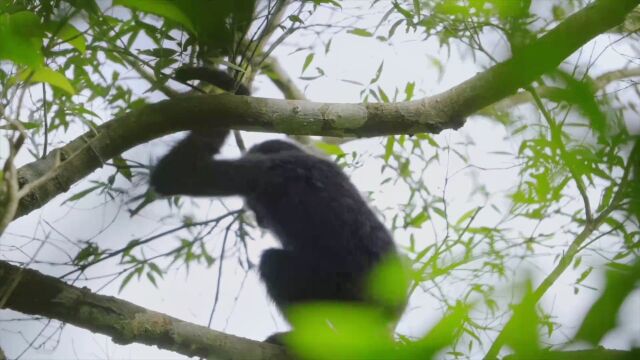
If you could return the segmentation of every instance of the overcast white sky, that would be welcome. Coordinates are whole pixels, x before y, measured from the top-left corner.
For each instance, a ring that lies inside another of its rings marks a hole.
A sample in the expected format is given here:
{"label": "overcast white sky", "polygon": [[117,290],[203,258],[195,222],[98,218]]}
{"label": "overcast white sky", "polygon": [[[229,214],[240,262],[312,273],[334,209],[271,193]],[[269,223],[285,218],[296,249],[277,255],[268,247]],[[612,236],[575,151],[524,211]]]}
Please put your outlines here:
{"label": "overcast white sky", "polygon": [[[384,59],[384,71],[379,84],[389,95],[396,86],[402,91],[407,81],[416,81],[416,97],[435,94],[469,78],[481,69],[468,54],[460,55],[453,46],[450,56],[433,40],[422,42],[399,31],[392,47],[377,41],[347,34],[333,37],[331,52],[325,56],[319,48],[312,64],[305,75],[313,74],[315,65],[327,72],[327,77],[309,83],[296,81],[312,101],[359,102],[359,87],[340,80],[347,79],[367,83]],[[2,245],[24,245],[30,236],[43,237],[48,234],[54,243],[69,248],[64,236],[74,240],[97,239],[111,249],[124,245],[132,239],[157,232],[173,223],[169,218],[163,225],[157,222],[168,210],[163,204],[157,204],[131,219],[120,203],[102,204],[103,198],[94,196],[77,204],[60,205],[68,196],[89,186],[88,181],[110,173],[109,168],[95,173],[41,209],[13,223],[2,240]],[[42,321],[4,322],[0,323],[0,345],[10,358],[19,355],[33,339],[37,350],[28,350],[23,357],[30,359],[122,359],[181,359],[181,355],[142,345],[117,346],[107,337],[68,325],[59,333],[59,323]],[[100,291],[202,326],[207,324],[216,286],[217,264],[211,268],[197,266],[172,272],[155,288],[144,278],[139,282],[133,282],[118,295],[119,280]],[[286,325],[268,299],[255,271],[249,273],[244,282],[244,273],[233,260],[224,264],[220,300],[213,323],[213,328],[244,337],[261,340],[276,330],[286,330]],[[508,166],[504,159],[489,153],[515,149],[519,142],[506,139],[507,133],[501,124],[473,116],[459,132],[447,131],[434,137],[440,143],[457,144],[470,137],[476,143],[470,156],[474,164],[493,168]],[[352,141],[342,147],[347,151],[356,150],[363,154],[359,169],[350,169],[353,181],[362,192],[373,192],[376,208],[396,207],[404,192],[403,188],[390,186],[380,187],[379,161],[373,157],[383,151],[381,138]],[[563,334],[570,335],[575,331],[576,322],[595,298],[596,293],[584,290],[575,296],[570,285],[577,275],[567,273],[542,301],[566,327],[561,329],[556,339],[561,342]],[[479,172],[466,171],[448,181],[450,211],[459,215],[468,209],[469,202],[480,201],[469,194],[474,177],[496,193],[511,188],[517,181],[515,170]],[[418,336],[437,320],[441,306],[428,296],[420,295],[413,299],[399,328],[402,333]],[[622,327],[607,337],[604,346],[628,347],[631,338],[640,345],[640,296],[636,294],[626,302]],[[307,45],[308,39],[295,35],[287,41],[293,45],[279,48],[275,55],[292,76],[299,76],[307,51],[291,53],[293,48]],[[181,135],[169,137],[140,146],[127,153],[127,157],[145,161],[158,158]],[[607,49],[592,71],[597,74],[620,66],[624,61],[624,44]],[[452,158],[440,171],[428,174],[424,180],[431,190],[441,191],[447,168],[452,174],[464,165]],[[188,211],[200,220],[221,212],[220,207],[207,200],[196,200],[197,207]],[[281,94],[262,76],[255,82],[255,96],[281,98]],[[264,238],[250,244],[251,258],[257,262],[261,251],[277,244],[266,233]],[[542,258],[526,266],[535,280],[546,274],[552,259]],[[45,246],[37,258],[43,260],[68,260],[54,246]],[[176,237],[168,237],[164,243],[153,243],[148,252],[172,248]],[[588,51],[601,49],[612,40],[603,36],[586,46]],[[432,56],[440,58],[447,67],[441,79],[431,60]],[[90,271],[94,275],[114,272],[113,264],[106,264]],[[263,134],[244,134],[249,144],[274,136]],[[17,313],[3,309],[0,313],[0,320],[23,318]],[[434,240],[428,230],[418,239],[424,246]],[[51,274],[60,274],[62,270],[38,264],[39,269]],[[231,141],[224,148],[226,157],[238,153]],[[602,277],[595,273],[587,282],[596,287]],[[93,290],[100,288],[105,282],[99,280],[86,284]],[[223,233],[216,231],[209,240],[219,244]],[[3,250],[2,260],[20,255]],[[27,253],[39,244],[34,244],[21,247]],[[478,220],[491,224],[493,218],[487,216]],[[523,116],[533,116],[526,106],[522,111]],[[503,284],[506,297],[510,296],[508,284]],[[552,229],[558,225],[551,221],[545,225]],[[601,262],[586,255],[584,261]],[[241,201],[231,201],[236,208],[241,207]],[[44,225],[41,220],[49,222],[56,230]],[[497,46],[495,50],[499,57],[503,48]],[[407,238],[398,238],[399,244],[406,243]],[[103,113],[106,120],[112,117]],[[44,329],[42,336],[35,336]]]}

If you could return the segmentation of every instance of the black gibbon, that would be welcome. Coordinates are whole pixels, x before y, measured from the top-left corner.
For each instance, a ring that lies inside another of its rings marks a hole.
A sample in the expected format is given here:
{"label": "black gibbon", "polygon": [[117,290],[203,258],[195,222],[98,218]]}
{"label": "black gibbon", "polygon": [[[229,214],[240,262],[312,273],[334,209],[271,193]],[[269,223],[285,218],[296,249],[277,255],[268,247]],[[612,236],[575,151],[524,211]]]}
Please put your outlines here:
{"label": "black gibbon", "polygon": [[253,147],[239,159],[227,160],[212,158],[217,154],[229,131],[216,129],[212,130],[192,132],[157,163],[151,174],[150,183],[157,193],[165,195],[214,196],[240,195],[255,214],[258,225],[274,233],[283,248],[266,250],[261,257],[259,272],[270,296],[281,311],[286,315],[286,309],[291,305],[315,301],[343,301],[369,304],[373,302],[367,290],[369,276],[373,268],[387,258],[396,256],[396,249],[392,237],[341,169],[331,161],[308,154],[296,145],[280,140],[265,141]]}

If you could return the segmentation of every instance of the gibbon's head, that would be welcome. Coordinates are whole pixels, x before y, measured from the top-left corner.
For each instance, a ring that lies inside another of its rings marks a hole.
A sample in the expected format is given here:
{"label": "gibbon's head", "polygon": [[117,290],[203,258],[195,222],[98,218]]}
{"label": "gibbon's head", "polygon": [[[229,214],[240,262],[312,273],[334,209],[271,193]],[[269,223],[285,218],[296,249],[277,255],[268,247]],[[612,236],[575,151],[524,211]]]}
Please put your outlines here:
{"label": "gibbon's head", "polygon": [[251,147],[248,153],[269,154],[273,154],[285,152],[294,152],[303,153],[304,151],[300,148],[294,144],[285,141],[279,140],[269,140]]}

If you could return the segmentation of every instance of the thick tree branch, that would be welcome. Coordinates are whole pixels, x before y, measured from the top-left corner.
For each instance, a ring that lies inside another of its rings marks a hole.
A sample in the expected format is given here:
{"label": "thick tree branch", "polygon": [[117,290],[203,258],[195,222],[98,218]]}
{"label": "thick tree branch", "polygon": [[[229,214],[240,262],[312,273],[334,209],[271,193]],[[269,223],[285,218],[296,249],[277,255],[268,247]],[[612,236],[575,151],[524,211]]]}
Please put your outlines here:
{"label": "thick tree branch", "polygon": [[113,297],[95,294],[86,288],[78,288],[67,284],[53,277],[44,275],[34,270],[23,269],[0,260],[0,284],[11,284],[15,278],[19,277],[19,282],[9,295],[4,307],[27,314],[45,316],[111,337],[113,341],[119,344],[140,343],[154,346],[189,356],[220,359],[288,359],[287,355],[282,347],[230,335],[193,324],[153,311]]}
{"label": "thick tree branch", "polygon": [[[389,104],[343,104],[269,99],[227,95],[180,97],[149,105],[103,124],[94,132],[88,132],[58,150],[64,155],[53,179],[37,187],[21,200],[16,217],[22,216],[41,206],[102,165],[107,160],[137,145],[169,133],[203,127],[222,127],[246,130],[269,131],[300,135],[359,136],[371,136],[402,133],[439,132],[444,129],[456,129],[463,125],[465,117],[515,92],[519,88],[525,86],[546,72],[554,68],[581,46],[599,34],[621,23],[627,13],[639,4],[640,0],[599,0],[572,15],[552,30],[521,51],[517,56],[486,71],[441,94],[415,101]],[[51,169],[52,158],[48,156],[18,169],[21,184],[29,183]]]}

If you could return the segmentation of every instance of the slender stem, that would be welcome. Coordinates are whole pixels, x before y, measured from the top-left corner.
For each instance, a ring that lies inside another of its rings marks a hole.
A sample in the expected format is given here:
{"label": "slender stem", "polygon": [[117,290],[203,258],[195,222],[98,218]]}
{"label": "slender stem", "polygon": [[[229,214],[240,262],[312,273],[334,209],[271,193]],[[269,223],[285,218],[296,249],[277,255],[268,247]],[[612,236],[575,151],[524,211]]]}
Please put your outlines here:
{"label": "slender stem", "polygon": [[42,158],[43,158],[47,155],[48,147],[48,131],[49,133],[48,124],[47,99],[46,88],[46,86],[44,82],[42,84],[42,94],[43,108],[44,130],[44,138],[43,151]]}

